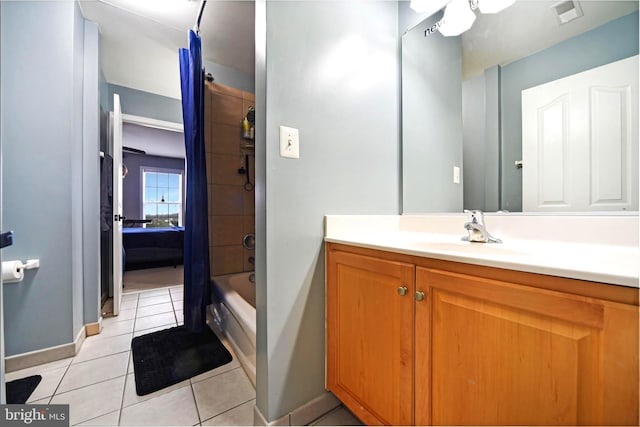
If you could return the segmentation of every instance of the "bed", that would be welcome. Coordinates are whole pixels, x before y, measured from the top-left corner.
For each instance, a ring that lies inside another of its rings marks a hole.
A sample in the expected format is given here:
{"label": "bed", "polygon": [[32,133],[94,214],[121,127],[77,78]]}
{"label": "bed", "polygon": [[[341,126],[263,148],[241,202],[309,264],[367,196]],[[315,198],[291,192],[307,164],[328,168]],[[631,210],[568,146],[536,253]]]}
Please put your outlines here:
{"label": "bed", "polygon": [[125,271],[130,270],[163,266],[175,266],[183,264],[184,231],[184,227],[174,227],[170,228],[123,228],[124,265]]}

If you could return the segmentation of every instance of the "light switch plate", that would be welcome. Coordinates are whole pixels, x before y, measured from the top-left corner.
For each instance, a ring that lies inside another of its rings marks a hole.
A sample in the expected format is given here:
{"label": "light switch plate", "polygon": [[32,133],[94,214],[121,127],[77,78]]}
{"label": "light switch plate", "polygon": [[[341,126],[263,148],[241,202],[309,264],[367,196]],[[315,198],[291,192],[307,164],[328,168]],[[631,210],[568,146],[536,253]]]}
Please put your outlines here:
{"label": "light switch plate", "polygon": [[284,126],[280,126],[280,153],[281,157],[290,158],[299,158],[299,134],[298,129]]}
{"label": "light switch plate", "polygon": [[454,166],[453,169],[453,183],[458,184],[460,183],[460,169],[458,166]]}

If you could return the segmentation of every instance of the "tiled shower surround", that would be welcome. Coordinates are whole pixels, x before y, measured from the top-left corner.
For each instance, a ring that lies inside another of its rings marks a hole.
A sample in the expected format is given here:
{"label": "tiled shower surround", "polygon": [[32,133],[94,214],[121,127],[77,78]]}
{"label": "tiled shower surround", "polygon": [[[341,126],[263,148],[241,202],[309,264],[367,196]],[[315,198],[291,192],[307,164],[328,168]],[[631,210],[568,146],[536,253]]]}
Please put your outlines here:
{"label": "tiled shower surround", "polygon": [[255,158],[253,149],[240,148],[245,144],[254,142],[241,139],[242,120],[246,116],[249,106],[254,106],[255,98],[253,94],[212,82],[205,82],[205,144],[206,148],[209,201],[210,264],[212,276],[255,270],[250,260],[254,258],[254,251],[245,249],[242,244],[245,234],[254,233],[255,203],[254,190],[248,191],[244,187],[248,176],[237,171],[242,167],[247,168],[246,159],[250,160],[248,166],[250,182],[255,185]]}

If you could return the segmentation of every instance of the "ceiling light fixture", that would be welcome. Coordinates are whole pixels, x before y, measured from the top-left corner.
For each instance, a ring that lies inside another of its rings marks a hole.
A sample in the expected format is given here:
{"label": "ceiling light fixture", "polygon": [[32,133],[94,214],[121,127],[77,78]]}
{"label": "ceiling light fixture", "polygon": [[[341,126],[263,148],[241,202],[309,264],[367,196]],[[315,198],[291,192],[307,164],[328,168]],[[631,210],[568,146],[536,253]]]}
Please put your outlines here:
{"label": "ceiling light fixture", "polygon": [[458,36],[470,28],[473,24],[476,18],[476,14],[472,11],[468,0],[451,0],[451,2],[446,6],[443,18],[439,27],[440,33],[445,36]]}

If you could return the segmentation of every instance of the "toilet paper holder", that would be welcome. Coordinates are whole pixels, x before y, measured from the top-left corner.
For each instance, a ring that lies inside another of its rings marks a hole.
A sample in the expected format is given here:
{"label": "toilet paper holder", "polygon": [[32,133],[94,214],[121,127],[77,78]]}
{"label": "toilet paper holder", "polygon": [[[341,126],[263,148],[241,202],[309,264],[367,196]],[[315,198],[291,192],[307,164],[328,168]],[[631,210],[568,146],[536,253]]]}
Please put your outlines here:
{"label": "toilet paper holder", "polygon": [[40,260],[38,259],[29,259],[20,266],[17,267],[20,269],[28,270],[32,269],[35,269],[40,267]]}
{"label": "toilet paper holder", "polygon": [[24,278],[25,274],[25,270],[35,269],[40,267],[40,259],[28,259],[25,263],[19,260],[9,261],[2,261],[2,279],[3,283],[14,283],[21,282]]}

